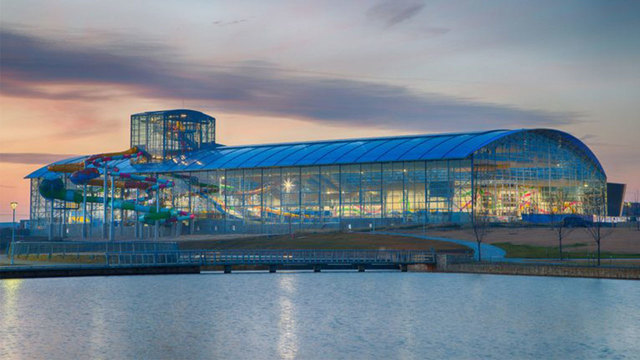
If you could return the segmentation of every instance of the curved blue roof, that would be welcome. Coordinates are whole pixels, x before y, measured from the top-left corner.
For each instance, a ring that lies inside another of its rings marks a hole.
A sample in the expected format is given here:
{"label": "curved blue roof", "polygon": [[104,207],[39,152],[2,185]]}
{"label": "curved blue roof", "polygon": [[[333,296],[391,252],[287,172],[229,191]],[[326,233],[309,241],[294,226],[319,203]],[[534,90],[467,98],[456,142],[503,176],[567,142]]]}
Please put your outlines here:
{"label": "curved blue roof", "polygon": [[[131,165],[127,159],[116,163],[122,172],[142,173],[180,171],[198,171],[202,170],[321,165],[428,160],[464,159],[483,147],[508,135],[528,131],[541,132],[549,136],[559,137],[566,140],[585,154],[604,172],[598,160],[585,144],[568,133],[549,129],[522,129],[518,130],[496,130],[480,132],[426,135],[400,136],[392,137],[303,142],[236,146],[219,146],[204,148],[163,163]],[[30,174],[27,178],[43,177],[49,172],[45,167]],[[55,163],[61,164],[80,161],[84,158],[72,158]]]}

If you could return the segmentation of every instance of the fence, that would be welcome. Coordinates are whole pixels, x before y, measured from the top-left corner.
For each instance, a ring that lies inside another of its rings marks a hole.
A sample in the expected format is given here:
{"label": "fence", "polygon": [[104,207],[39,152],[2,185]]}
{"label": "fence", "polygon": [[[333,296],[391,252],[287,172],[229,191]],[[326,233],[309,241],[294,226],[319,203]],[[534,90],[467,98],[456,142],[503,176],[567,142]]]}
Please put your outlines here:
{"label": "fence", "polygon": [[147,252],[112,252],[106,254],[107,264],[112,265],[148,265],[171,264],[214,265],[356,265],[360,264],[373,265],[403,265],[421,263],[435,263],[435,253],[430,251],[380,250],[196,250],[194,251],[169,251]]}
{"label": "fence", "polygon": [[120,252],[147,252],[170,251],[179,251],[178,242],[157,242],[143,241],[109,242],[38,242],[18,241],[12,244],[9,253],[14,256],[45,255],[64,255],[97,254],[103,255],[107,253]]}

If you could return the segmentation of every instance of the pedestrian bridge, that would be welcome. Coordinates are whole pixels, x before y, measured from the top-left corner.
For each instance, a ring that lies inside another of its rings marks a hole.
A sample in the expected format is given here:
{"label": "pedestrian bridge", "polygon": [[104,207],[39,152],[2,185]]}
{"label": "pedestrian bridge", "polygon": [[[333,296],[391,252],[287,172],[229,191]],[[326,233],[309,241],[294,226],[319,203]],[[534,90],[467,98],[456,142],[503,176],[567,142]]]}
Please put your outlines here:
{"label": "pedestrian bridge", "polygon": [[323,269],[357,269],[362,271],[366,268],[391,269],[399,269],[406,271],[408,265],[417,264],[435,265],[437,256],[433,250],[372,250],[328,249],[236,249],[200,250],[180,250],[176,242],[32,242],[20,241],[12,244],[8,255],[13,261],[14,257],[22,262],[34,263],[43,262],[56,262],[60,264],[66,261],[70,264],[102,264],[109,267],[128,266],[199,266],[205,268],[221,267],[228,273],[233,266],[239,269],[255,269],[268,267],[271,272],[280,269],[312,269],[316,271]]}
{"label": "pedestrian bridge", "polygon": [[435,252],[429,251],[399,250],[246,250],[203,250],[179,251],[127,252],[109,252],[104,255],[109,266],[128,265],[181,265],[220,266],[224,267],[225,272],[230,272],[232,266],[268,266],[270,271],[274,272],[276,268],[294,268],[307,267],[319,272],[321,268],[347,268],[352,267],[362,271],[367,267],[399,268],[405,272],[408,265],[417,264],[435,264],[436,260]]}

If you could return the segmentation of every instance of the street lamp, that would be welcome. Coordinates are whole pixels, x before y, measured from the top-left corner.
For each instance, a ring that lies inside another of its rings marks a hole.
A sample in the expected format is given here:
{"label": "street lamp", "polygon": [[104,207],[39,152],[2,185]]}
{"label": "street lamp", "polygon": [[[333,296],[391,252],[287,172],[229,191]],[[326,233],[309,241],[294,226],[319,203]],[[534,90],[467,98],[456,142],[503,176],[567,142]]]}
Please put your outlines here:
{"label": "street lamp", "polygon": [[12,211],[12,235],[10,247],[11,249],[11,265],[15,264],[14,263],[13,255],[15,238],[15,212],[18,205],[18,203],[14,201],[13,200],[10,204]]}

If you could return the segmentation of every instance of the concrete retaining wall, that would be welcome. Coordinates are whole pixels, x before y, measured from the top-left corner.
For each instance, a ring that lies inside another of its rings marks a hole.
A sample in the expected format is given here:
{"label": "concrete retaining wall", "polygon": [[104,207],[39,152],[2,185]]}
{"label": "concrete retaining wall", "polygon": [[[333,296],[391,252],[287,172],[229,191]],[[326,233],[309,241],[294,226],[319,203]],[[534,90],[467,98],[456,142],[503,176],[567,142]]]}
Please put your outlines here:
{"label": "concrete retaining wall", "polygon": [[168,274],[195,274],[200,273],[200,266],[195,266],[173,265],[171,266],[129,266],[123,267],[91,266],[50,266],[32,267],[26,268],[17,266],[15,267],[5,267],[0,269],[0,279],[21,278],[65,277],[84,276],[103,276],[126,275],[145,275]]}
{"label": "concrete retaining wall", "polygon": [[500,274],[511,275],[546,276],[571,277],[601,278],[616,279],[627,279],[640,280],[640,268],[620,268],[598,267],[574,266],[566,266],[526,264],[489,263],[481,264],[469,263],[467,264],[448,264],[444,268],[439,267],[438,271],[443,272],[466,273]]}
{"label": "concrete retaining wall", "polygon": [[436,268],[435,264],[412,264],[407,267],[409,272],[435,272]]}

